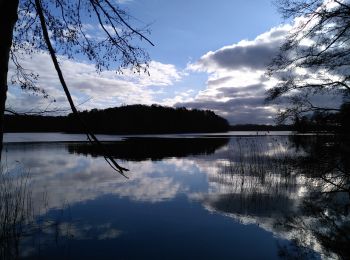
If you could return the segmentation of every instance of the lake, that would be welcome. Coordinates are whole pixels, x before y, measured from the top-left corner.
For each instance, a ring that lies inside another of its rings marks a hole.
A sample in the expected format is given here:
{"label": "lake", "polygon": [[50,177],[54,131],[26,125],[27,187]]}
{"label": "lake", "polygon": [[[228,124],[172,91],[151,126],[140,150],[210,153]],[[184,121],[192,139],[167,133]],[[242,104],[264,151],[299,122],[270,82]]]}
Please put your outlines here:
{"label": "lake", "polygon": [[[349,256],[344,249],[348,243],[349,215],[349,194],[338,187],[348,187],[350,179],[327,179],[332,172],[319,176],[320,168],[328,160],[333,160],[346,156],[333,136],[300,135],[295,137],[288,132],[228,132],[230,133],[144,136],[100,136],[107,148],[124,168],[128,168],[127,179],[111,169],[98,149],[86,142],[85,136],[59,133],[22,133],[5,135],[0,199],[9,200],[0,209],[2,215],[1,258],[46,259],[282,259],[304,259],[345,258]],[[343,161],[337,167],[343,167]]]}

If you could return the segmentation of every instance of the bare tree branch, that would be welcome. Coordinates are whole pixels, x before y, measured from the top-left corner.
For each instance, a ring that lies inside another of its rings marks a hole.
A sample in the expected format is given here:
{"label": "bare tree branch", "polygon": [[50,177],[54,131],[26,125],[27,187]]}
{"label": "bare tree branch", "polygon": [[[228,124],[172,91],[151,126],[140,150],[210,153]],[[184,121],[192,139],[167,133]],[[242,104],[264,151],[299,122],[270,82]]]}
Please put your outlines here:
{"label": "bare tree branch", "polygon": [[[298,22],[294,27],[281,48],[278,56],[272,61],[267,70],[267,75],[271,77],[276,77],[280,82],[275,86],[267,91],[266,102],[273,102],[281,99],[290,101],[283,113],[283,118],[293,117],[296,111],[301,114],[306,114],[313,111],[339,111],[339,108],[334,108],[322,107],[322,103],[316,105],[309,103],[308,98],[296,100],[293,96],[307,96],[312,95],[337,96],[347,100],[350,95],[350,62],[350,46],[349,42],[350,34],[350,10],[348,5],[342,1],[332,0],[326,2],[322,0],[279,0],[278,4],[280,12],[287,18],[294,18],[299,17]],[[298,72],[298,69],[304,69],[305,73]],[[308,45],[302,42],[307,39]]]}
{"label": "bare tree branch", "polygon": [[103,150],[105,155],[105,159],[111,167],[125,177],[128,178],[123,172],[129,170],[120,166],[119,166],[117,162],[112,158],[104,148],[100,141],[97,138],[88,128],[83,121],[78,112],[75,106],[69,90],[67,85],[64,79],[63,74],[60,68],[55,52],[51,43],[46,25],[45,19],[40,0],[35,0],[36,8],[41,24],[43,36],[47,45],[50,55],[56,70],[60,81],[72,110],[73,113],[79,121],[85,131],[87,137],[92,143],[96,143],[99,148]]}

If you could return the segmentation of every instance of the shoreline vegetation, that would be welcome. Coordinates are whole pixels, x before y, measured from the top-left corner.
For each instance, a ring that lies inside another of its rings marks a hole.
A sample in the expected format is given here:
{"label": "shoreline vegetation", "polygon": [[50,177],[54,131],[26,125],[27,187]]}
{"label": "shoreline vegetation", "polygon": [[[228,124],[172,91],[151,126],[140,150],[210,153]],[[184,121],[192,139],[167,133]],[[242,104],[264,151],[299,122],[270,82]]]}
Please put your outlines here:
{"label": "shoreline vegetation", "polygon": [[[298,121],[293,124],[280,124],[276,125],[260,124],[244,124],[230,125],[228,121],[222,117],[209,110],[188,109],[184,107],[175,108],[156,105],[127,105],[125,106],[103,109],[104,110],[95,109],[79,112],[81,117],[89,127],[91,131],[97,134],[165,134],[188,133],[222,132],[233,131],[286,131],[309,132],[339,132],[339,124],[325,120],[306,120]],[[54,116],[35,114],[5,114],[5,132],[9,133],[28,132],[54,132],[77,133],[84,133],[74,114]]]}

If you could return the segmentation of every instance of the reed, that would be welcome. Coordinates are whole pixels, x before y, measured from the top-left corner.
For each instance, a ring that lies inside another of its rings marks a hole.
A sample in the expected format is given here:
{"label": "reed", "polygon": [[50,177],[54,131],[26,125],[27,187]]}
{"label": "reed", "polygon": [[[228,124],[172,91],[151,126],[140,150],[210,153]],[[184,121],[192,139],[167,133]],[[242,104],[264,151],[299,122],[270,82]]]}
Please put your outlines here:
{"label": "reed", "polygon": [[[57,244],[59,237],[69,238],[70,231],[60,227],[62,223],[66,228],[70,228],[62,222],[64,209],[69,207],[68,203],[62,207],[62,214],[55,217],[49,216],[49,208],[47,194],[44,192],[41,197],[41,201],[37,203],[40,206],[34,206],[33,201],[33,196],[30,184],[31,180],[29,172],[24,170],[19,167],[9,171],[6,167],[1,167],[0,170],[0,259],[19,259],[22,253],[23,241],[31,241],[30,243],[35,246],[36,254],[40,255],[40,251],[43,247],[43,244],[48,244],[47,237],[43,240],[39,235],[47,233],[52,234],[50,240],[54,240]],[[61,234],[63,232],[66,234]]]}

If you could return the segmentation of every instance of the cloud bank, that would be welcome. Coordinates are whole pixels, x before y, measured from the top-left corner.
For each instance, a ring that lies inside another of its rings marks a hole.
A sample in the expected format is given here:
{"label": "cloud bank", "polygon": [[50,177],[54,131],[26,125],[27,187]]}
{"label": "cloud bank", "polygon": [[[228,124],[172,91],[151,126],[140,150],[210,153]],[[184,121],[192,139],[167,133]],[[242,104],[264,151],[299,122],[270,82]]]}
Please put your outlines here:
{"label": "cloud bank", "polygon": [[237,43],[206,53],[196,62],[188,65],[188,70],[195,72],[204,72],[208,74],[208,78],[205,89],[199,92],[194,99],[188,102],[178,102],[175,106],[184,106],[202,109],[211,109],[228,119],[232,124],[251,123],[273,123],[273,119],[277,111],[277,106],[265,105],[265,91],[275,83],[273,79],[268,79],[264,76],[266,68],[278,51],[283,41],[291,28],[291,25],[283,25],[274,28],[258,36],[253,40],[243,40]]}

